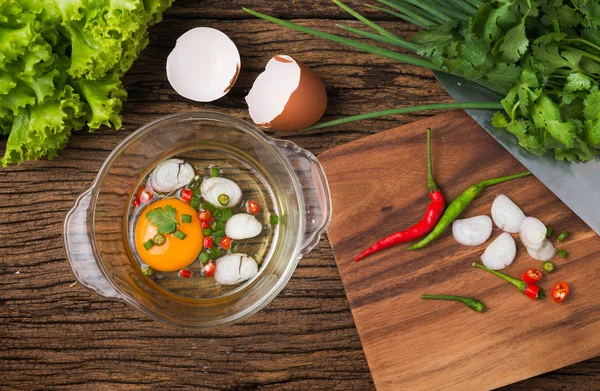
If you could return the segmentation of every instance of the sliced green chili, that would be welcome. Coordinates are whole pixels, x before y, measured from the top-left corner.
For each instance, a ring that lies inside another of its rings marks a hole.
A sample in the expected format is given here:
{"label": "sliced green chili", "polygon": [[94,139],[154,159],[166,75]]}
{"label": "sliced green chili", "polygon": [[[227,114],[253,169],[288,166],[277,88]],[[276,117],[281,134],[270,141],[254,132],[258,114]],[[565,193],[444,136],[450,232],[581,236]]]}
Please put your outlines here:
{"label": "sliced green chili", "polygon": [[456,301],[460,302],[464,304],[471,309],[477,312],[482,312],[484,308],[484,304],[476,299],[469,297],[458,296],[452,295],[436,295],[426,294],[421,296],[422,299],[431,300],[445,300]]}
{"label": "sliced green chili", "polygon": [[211,177],[219,177],[219,167],[215,166],[211,167]]}
{"label": "sliced green chili", "polygon": [[492,179],[482,181],[471,186],[449,204],[444,213],[435,227],[424,239],[407,249],[414,250],[422,248],[430,243],[444,232],[447,227],[452,223],[483,190],[490,186],[506,182],[515,179],[530,175],[532,173],[528,171],[518,174]]}
{"label": "sliced green chili", "polygon": [[558,243],[559,242],[563,241],[568,238],[569,234],[567,231],[563,231],[557,238]]}
{"label": "sliced green chili", "polygon": [[557,251],[558,255],[563,258],[566,258],[568,254],[566,250],[562,249],[561,249]]}
{"label": "sliced green chili", "polygon": [[148,250],[154,246],[154,241],[151,239],[150,239],[143,243],[144,248],[147,250]]}
{"label": "sliced green chili", "polygon": [[552,273],[555,269],[555,265],[553,263],[549,261],[545,261],[544,263],[543,261],[542,268],[543,270],[548,273]]}
{"label": "sliced green chili", "polygon": [[188,214],[183,214],[181,218],[182,223],[191,223],[192,221],[192,216]]}
{"label": "sliced green chili", "polygon": [[186,234],[181,231],[178,230],[173,233],[173,234],[175,237],[181,240],[184,240],[187,236],[187,234]]}
{"label": "sliced green chili", "polygon": [[141,268],[142,275],[146,276],[147,277],[151,277],[155,274],[155,270],[151,267],[148,265],[142,265]]}
{"label": "sliced green chili", "polygon": [[218,197],[218,201],[220,205],[225,206],[227,206],[228,205],[230,201],[230,197],[226,194],[220,194]]}
{"label": "sliced green chili", "polygon": [[159,246],[164,244],[166,241],[166,239],[164,235],[160,234],[156,234],[153,239],[154,244]]}

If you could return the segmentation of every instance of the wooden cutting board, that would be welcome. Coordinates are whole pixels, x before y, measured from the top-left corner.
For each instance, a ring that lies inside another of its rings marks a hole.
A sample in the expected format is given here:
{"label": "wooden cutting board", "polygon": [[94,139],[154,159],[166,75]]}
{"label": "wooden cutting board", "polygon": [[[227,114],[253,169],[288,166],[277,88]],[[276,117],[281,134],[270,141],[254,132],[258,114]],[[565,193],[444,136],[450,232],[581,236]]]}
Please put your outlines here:
{"label": "wooden cutting board", "polygon": [[[541,284],[548,293],[555,282],[566,281],[571,287],[571,294],[564,303],[554,305],[549,297],[542,301],[533,301],[522,295],[511,285],[471,265],[483,252],[487,244],[476,247],[460,246],[448,231],[426,249],[410,252],[402,244],[356,263],[351,260],[353,256],[381,237],[409,226],[421,219],[429,200],[426,187],[426,128],[431,126],[435,178],[448,199],[453,199],[470,185],[481,180],[521,172],[524,168],[465,113],[461,111],[437,116],[361,139],[325,152],[319,157],[328,176],[333,200],[333,217],[328,234],[377,390],[478,390],[495,388],[600,355],[600,238],[533,176],[488,188],[464,213],[463,217],[488,214],[495,195],[505,194],[515,201],[526,214],[541,219],[556,232],[569,231],[570,238],[558,246],[568,252],[567,259],[555,258],[556,272],[544,276]],[[488,307],[483,314],[476,313],[458,303],[420,300],[423,293],[454,294],[477,297]],[[531,259],[515,234],[518,258],[504,272],[517,277],[530,267],[541,267],[541,262]],[[488,244],[501,233],[495,229]]]}

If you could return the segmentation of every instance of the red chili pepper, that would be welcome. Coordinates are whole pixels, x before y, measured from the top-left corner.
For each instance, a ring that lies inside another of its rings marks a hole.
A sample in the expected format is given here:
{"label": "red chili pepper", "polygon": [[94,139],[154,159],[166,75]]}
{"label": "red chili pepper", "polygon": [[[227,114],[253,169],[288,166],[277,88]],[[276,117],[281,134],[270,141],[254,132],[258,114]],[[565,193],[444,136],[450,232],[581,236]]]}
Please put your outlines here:
{"label": "red chili pepper", "polygon": [[260,206],[256,201],[252,200],[248,200],[246,203],[246,206],[247,212],[253,215],[255,215],[259,213],[260,211]]}
{"label": "red chili pepper", "polygon": [[213,239],[210,235],[209,237],[205,237],[203,241],[203,247],[207,249],[208,249],[212,248],[214,243],[213,244]]}
{"label": "red chili pepper", "polygon": [[184,278],[188,279],[191,278],[192,274],[193,273],[189,270],[187,269],[183,269],[179,271],[178,275],[180,278]]}
{"label": "red chili pepper", "polygon": [[540,291],[540,287],[536,285],[532,284],[528,284],[525,290],[525,295],[533,300],[539,299],[538,298],[538,296]]}
{"label": "red chili pepper", "polygon": [[223,236],[220,240],[219,245],[225,250],[229,250],[230,246],[231,246],[232,240],[231,238],[227,236]]}
{"label": "red chili pepper", "polygon": [[567,283],[563,282],[559,282],[551,289],[551,293],[552,301],[555,303],[560,303],[564,301],[569,294],[570,290],[570,289]]}
{"label": "red chili pepper", "polygon": [[204,210],[200,212],[197,215],[199,219],[202,223],[207,222],[210,224],[213,220],[213,217],[210,211],[208,210]]}
{"label": "red chili pepper", "polygon": [[210,277],[214,276],[216,269],[216,265],[213,261],[209,261],[203,268],[204,274],[206,277]]}
{"label": "red chili pepper", "polygon": [[525,271],[521,278],[521,280],[528,284],[534,284],[542,279],[542,272],[536,269],[532,268]]}
{"label": "red chili pepper", "polygon": [[135,207],[139,207],[141,204],[141,202],[139,198],[136,198],[133,202],[133,206]]}
{"label": "red chili pepper", "polygon": [[445,200],[443,195],[434,182],[432,171],[431,146],[431,129],[427,128],[427,148],[428,170],[428,190],[431,201],[421,221],[405,230],[396,232],[380,240],[363,252],[355,257],[353,261],[357,261],[371,254],[393,246],[397,244],[407,242],[421,237],[429,233],[437,224],[445,208]]}
{"label": "red chili pepper", "polygon": [[204,229],[210,228],[211,224],[211,222],[209,221],[203,221],[205,222],[201,222],[201,228]]}
{"label": "red chili pepper", "polygon": [[181,193],[181,200],[187,203],[190,203],[191,200],[193,195],[193,191],[189,189],[183,189]]}

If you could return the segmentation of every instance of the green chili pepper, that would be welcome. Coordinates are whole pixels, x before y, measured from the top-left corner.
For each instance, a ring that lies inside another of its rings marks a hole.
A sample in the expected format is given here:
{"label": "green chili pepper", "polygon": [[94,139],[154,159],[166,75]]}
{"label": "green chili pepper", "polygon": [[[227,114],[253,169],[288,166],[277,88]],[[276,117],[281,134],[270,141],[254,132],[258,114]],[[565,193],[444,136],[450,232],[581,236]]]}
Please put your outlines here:
{"label": "green chili pepper", "polygon": [[218,196],[218,200],[219,204],[223,206],[227,206],[228,205],[230,201],[230,197],[228,195],[223,193]]}
{"label": "green chili pepper", "polygon": [[563,258],[566,258],[568,254],[565,250],[561,249],[557,251],[558,255]]}
{"label": "green chili pepper", "polygon": [[460,302],[464,304],[471,309],[477,312],[482,312],[484,308],[484,304],[481,302],[473,298],[460,296],[450,295],[434,295],[426,294],[421,297],[422,299],[441,300],[445,300],[456,301]]}
{"label": "green chili pepper", "polygon": [[569,234],[567,231],[563,231],[557,238],[558,243],[559,242],[563,241],[568,238]]}
{"label": "green chili pepper", "polygon": [[166,241],[166,239],[164,235],[160,234],[156,234],[152,240],[153,240],[154,244],[159,246],[164,244]]}
{"label": "green chili pepper", "polygon": [[143,275],[147,277],[151,277],[155,274],[155,270],[153,268],[148,265],[142,265],[141,268],[142,275]]}
{"label": "green chili pepper", "polygon": [[431,242],[436,238],[451,224],[484,189],[490,186],[506,182],[515,179],[530,175],[532,173],[528,171],[519,174],[492,179],[482,181],[471,186],[449,204],[444,213],[435,227],[424,239],[407,249],[414,250],[422,248]]}
{"label": "green chili pepper", "polygon": [[553,232],[553,228],[551,227],[547,227],[546,238],[550,238],[550,236],[551,236]]}
{"label": "green chili pepper", "polygon": [[549,261],[545,261],[544,263],[543,261],[542,268],[543,270],[548,273],[552,273],[555,269],[555,265],[553,263]]}

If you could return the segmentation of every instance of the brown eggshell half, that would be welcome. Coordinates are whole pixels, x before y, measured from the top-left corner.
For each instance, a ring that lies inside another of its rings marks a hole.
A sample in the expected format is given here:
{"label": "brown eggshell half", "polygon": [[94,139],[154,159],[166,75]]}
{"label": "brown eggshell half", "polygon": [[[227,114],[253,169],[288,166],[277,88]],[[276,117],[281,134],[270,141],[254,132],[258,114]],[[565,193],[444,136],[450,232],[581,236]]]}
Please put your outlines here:
{"label": "brown eggshell half", "polygon": [[[318,75],[303,63],[296,61],[301,71],[299,84],[297,88],[291,95],[283,111],[268,124],[263,124],[262,127],[281,132],[291,132],[300,130],[316,123],[324,115],[327,105],[327,95],[325,87]],[[282,62],[292,62],[276,55],[275,60]]]}

